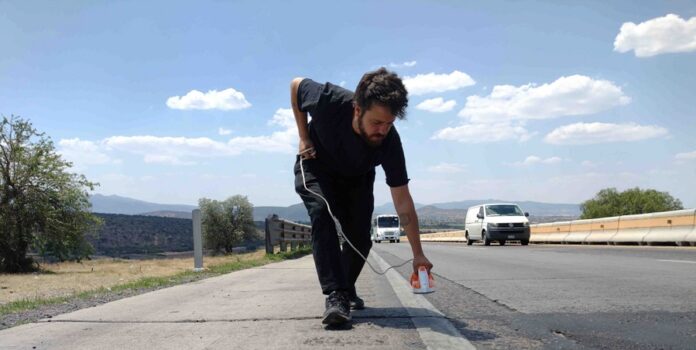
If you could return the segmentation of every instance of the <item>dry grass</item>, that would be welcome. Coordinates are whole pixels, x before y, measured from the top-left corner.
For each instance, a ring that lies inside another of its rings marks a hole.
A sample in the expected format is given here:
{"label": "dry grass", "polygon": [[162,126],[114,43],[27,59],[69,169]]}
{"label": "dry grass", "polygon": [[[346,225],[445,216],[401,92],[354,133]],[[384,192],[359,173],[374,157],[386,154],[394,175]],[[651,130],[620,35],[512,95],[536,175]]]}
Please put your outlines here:
{"label": "dry grass", "polygon": [[[148,277],[157,277],[172,276],[185,271],[191,271],[193,267],[193,257],[185,258],[138,260],[105,259],[86,261],[80,263],[68,262],[42,265],[43,273],[14,275],[16,274],[0,274],[0,306],[16,301],[43,299],[75,295],[77,293],[111,287],[139,280]],[[204,264],[205,268],[232,262],[261,259],[265,254],[264,250],[250,253],[211,257],[204,257]]]}

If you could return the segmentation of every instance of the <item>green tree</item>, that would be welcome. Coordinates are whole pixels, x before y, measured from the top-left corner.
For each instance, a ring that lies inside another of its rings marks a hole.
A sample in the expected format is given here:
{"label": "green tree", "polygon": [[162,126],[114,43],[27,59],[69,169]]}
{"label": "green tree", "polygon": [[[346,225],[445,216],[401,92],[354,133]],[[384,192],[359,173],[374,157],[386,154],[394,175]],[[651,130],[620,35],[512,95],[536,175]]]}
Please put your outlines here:
{"label": "green tree", "polygon": [[53,256],[61,260],[79,260],[89,256],[93,250],[84,237],[89,232],[95,232],[100,220],[89,212],[90,204],[86,189],[93,190],[97,184],[88,181],[84,176],[71,173],[67,171],[72,165],[55,152],[54,146],[49,137],[33,128],[30,122],[15,116],[8,118],[3,116],[0,126],[0,271],[11,272],[22,272],[34,270],[39,266],[27,253],[32,250],[46,256]]}
{"label": "green tree", "polygon": [[201,211],[202,229],[205,248],[213,250],[216,253],[227,253],[232,252],[232,248],[246,241],[256,239],[257,235],[253,220],[253,206],[248,200],[246,196],[236,195],[220,201],[203,198],[199,200],[199,207]]}
{"label": "green tree", "polygon": [[668,192],[661,192],[651,189],[642,190],[636,187],[619,193],[615,188],[609,188],[601,190],[593,198],[582,203],[581,208],[582,214],[580,219],[587,219],[625,215],[641,214],[684,209],[683,208],[681,201],[672,197]]}

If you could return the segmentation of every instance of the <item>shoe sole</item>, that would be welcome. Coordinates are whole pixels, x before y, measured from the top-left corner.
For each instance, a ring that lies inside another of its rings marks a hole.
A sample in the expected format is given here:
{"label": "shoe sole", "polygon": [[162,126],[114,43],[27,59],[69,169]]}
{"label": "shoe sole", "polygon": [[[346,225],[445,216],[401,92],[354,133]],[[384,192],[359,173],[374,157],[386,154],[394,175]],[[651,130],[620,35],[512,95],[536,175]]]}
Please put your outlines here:
{"label": "shoe sole", "polygon": [[351,304],[350,308],[354,310],[361,310],[365,309],[365,308],[364,304],[360,305],[355,304]]}
{"label": "shoe sole", "polygon": [[323,324],[332,325],[337,325],[345,323],[351,321],[351,317],[350,315],[346,315],[339,312],[332,312],[330,313],[325,315],[322,321]]}

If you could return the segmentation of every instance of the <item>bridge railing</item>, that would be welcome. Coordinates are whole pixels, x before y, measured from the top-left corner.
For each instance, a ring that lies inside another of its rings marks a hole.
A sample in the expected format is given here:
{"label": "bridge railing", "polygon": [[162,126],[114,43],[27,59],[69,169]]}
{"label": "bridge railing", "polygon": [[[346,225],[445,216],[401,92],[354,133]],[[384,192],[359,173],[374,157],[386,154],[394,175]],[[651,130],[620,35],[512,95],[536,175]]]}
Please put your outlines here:
{"label": "bridge railing", "polygon": [[311,244],[311,226],[297,223],[280,218],[274,214],[270,214],[265,220],[265,242],[266,252],[270,254],[274,254],[274,247],[279,245],[282,252],[286,252],[289,247],[292,251]]}

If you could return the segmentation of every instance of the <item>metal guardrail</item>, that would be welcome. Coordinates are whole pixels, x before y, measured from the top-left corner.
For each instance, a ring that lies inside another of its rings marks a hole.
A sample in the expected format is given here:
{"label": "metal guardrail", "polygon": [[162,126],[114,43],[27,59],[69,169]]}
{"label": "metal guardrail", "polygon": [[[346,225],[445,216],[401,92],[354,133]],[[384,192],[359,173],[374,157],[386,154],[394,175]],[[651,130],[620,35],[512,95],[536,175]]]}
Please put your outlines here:
{"label": "metal guardrail", "polygon": [[280,218],[275,214],[270,214],[265,220],[265,241],[266,253],[270,254],[274,254],[274,246],[279,245],[281,253],[287,251],[288,242],[291,250],[295,250],[299,248],[311,244],[311,226],[297,223]]}

